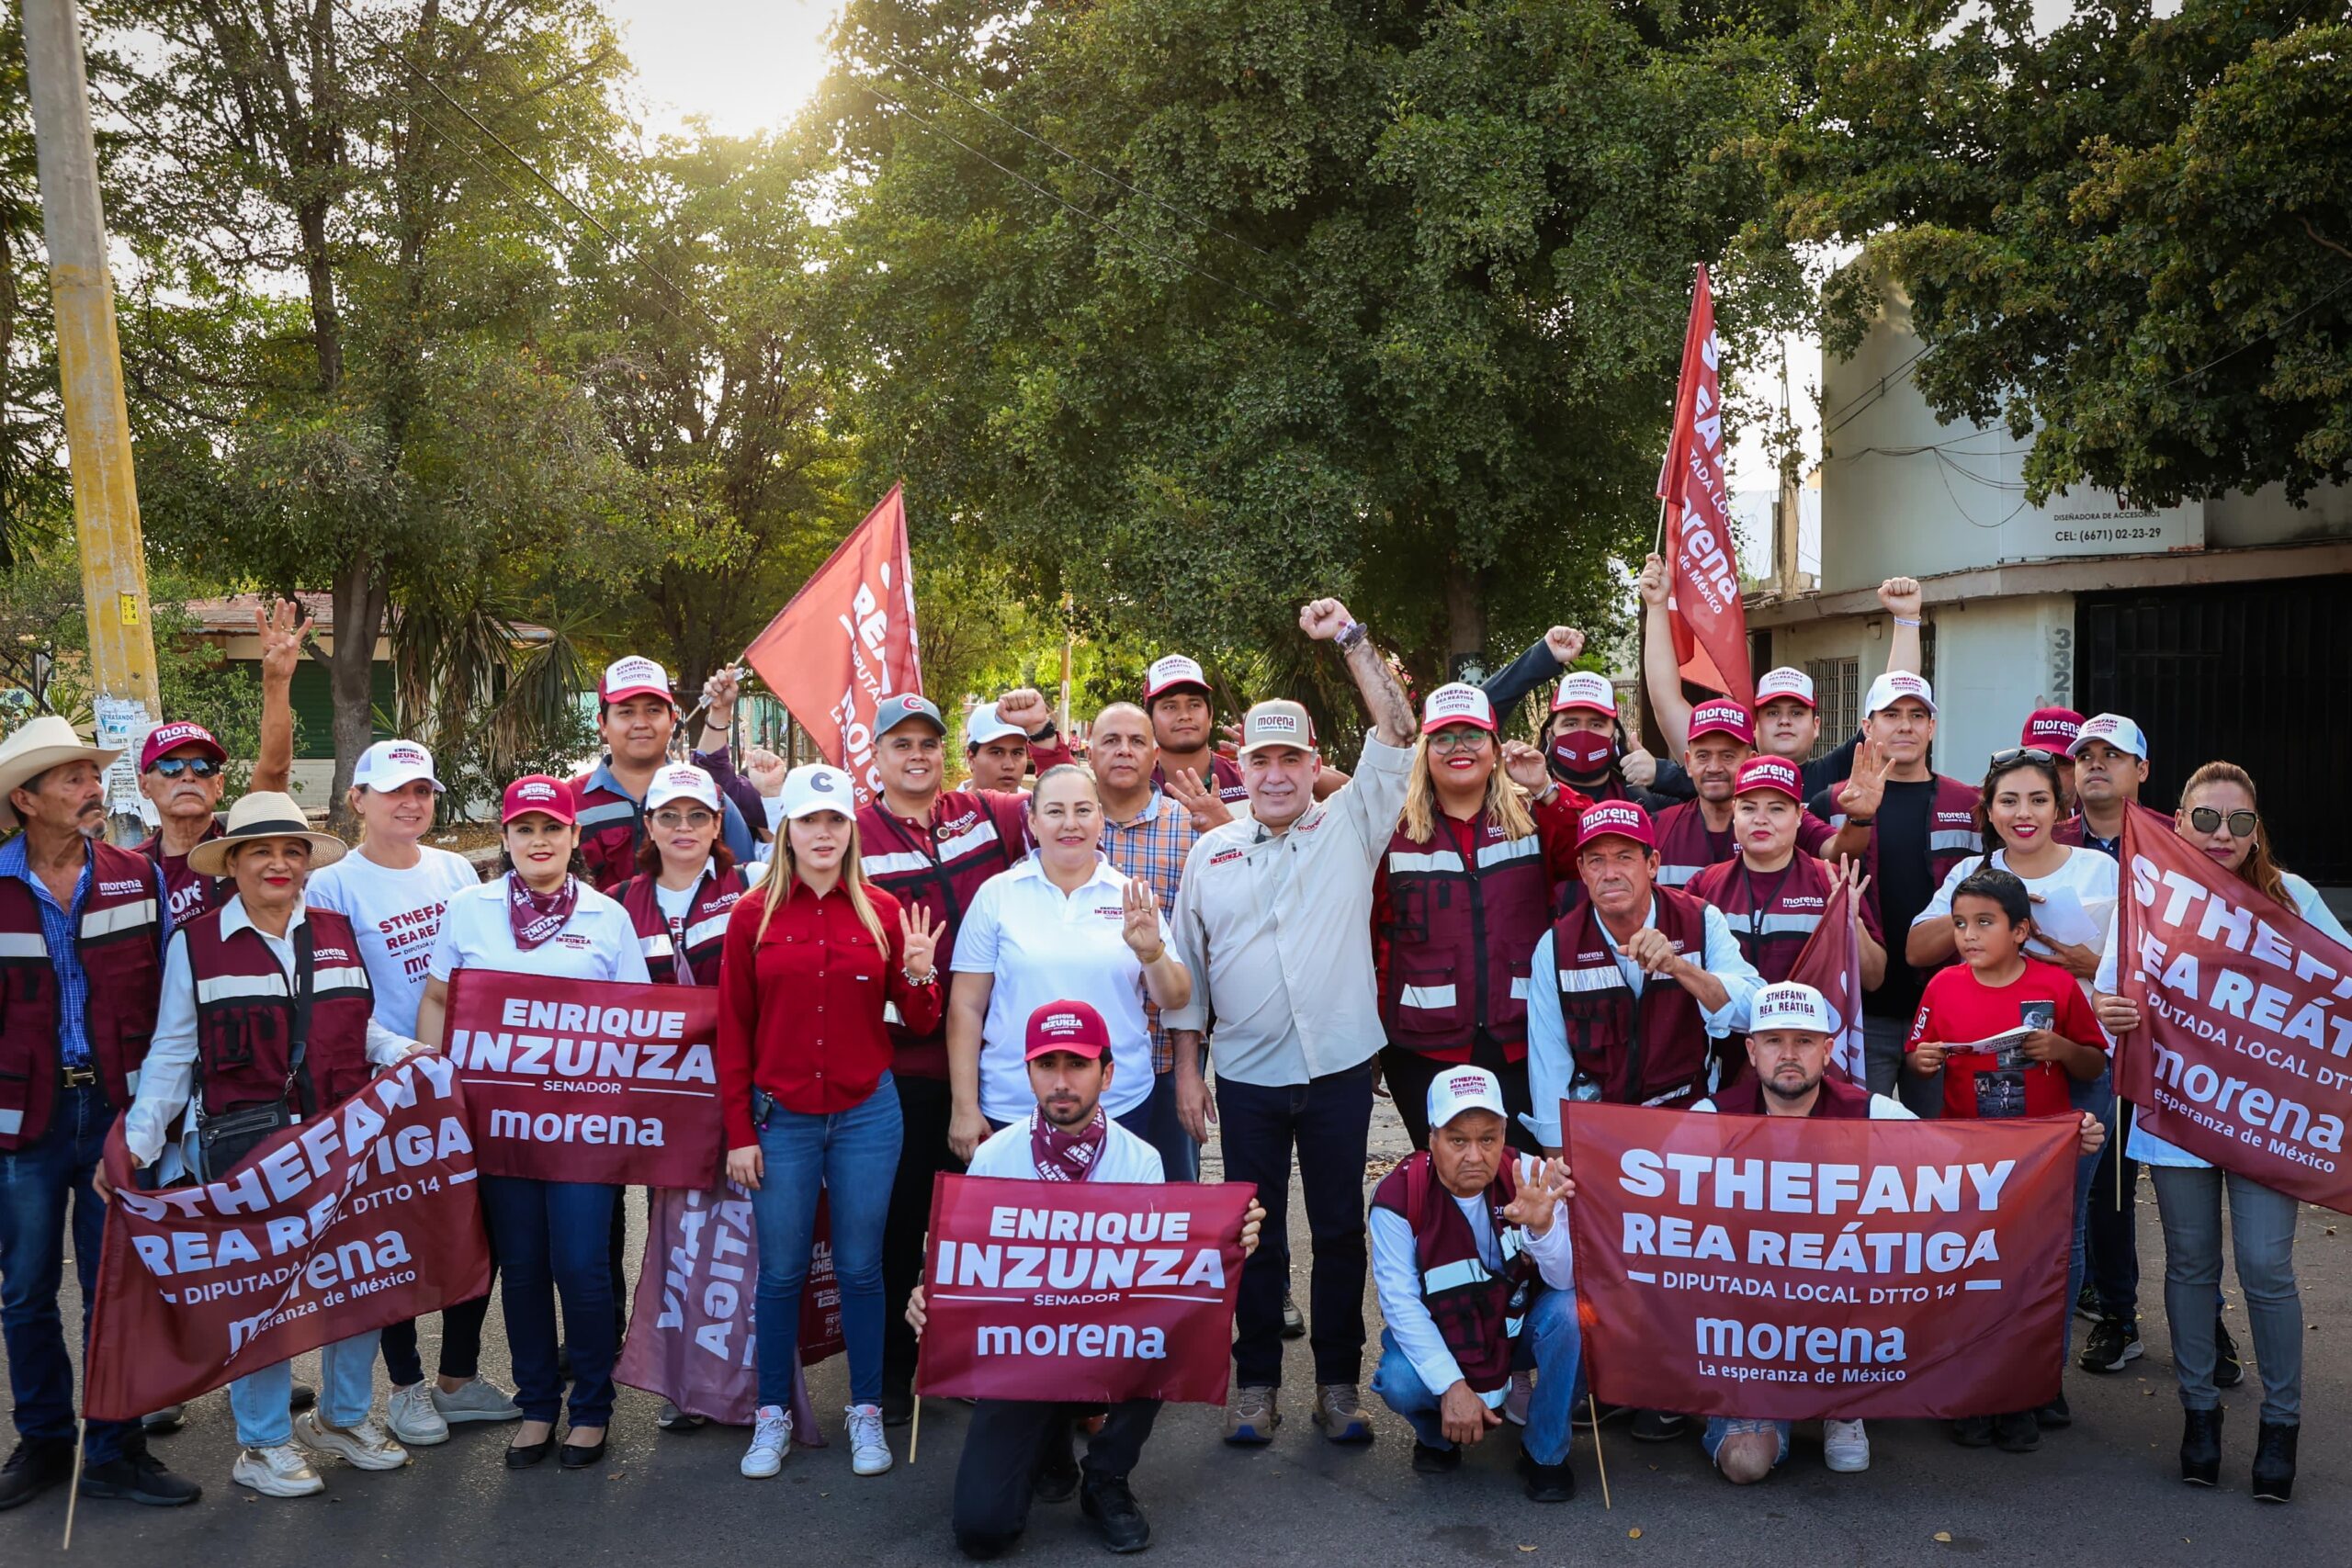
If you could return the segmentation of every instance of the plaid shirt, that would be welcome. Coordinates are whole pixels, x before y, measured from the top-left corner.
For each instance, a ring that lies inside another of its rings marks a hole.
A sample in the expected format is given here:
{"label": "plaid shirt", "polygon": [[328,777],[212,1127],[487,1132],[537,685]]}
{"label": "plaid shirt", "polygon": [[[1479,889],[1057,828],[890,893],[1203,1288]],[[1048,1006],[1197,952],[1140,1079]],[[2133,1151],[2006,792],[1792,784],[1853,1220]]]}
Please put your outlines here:
{"label": "plaid shirt", "polygon": [[[1185,857],[1199,834],[1188,811],[1154,789],[1142,811],[1129,822],[1118,823],[1106,816],[1101,852],[1114,867],[1125,874],[1143,878],[1152,890],[1164,918],[1173,913]],[[1146,1000],[1147,1016],[1150,1026],[1154,1074],[1164,1074],[1172,1068],[1172,1049],[1159,1021],[1159,1010]]]}

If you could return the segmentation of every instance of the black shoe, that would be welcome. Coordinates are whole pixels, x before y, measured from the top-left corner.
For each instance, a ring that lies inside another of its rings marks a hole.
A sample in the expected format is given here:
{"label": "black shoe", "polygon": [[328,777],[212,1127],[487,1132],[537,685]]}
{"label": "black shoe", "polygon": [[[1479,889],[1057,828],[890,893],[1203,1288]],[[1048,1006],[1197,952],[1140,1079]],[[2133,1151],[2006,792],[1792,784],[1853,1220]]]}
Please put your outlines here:
{"label": "black shoe", "polygon": [[2216,1356],[2213,1381],[2217,1388],[2226,1389],[2239,1386],[2244,1381],[2245,1374],[2238,1347],[2217,1314],[2215,1333]]}
{"label": "black shoe", "polygon": [[1296,1339],[1304,1337],[1307,1333],[1306,1324],[1300,1310],[1295,1303],[1291,1289],[1286,1285],[1283,1295],[1282,1309],[1283,1326],[1282,1337],[1285,1339]]}
{"label": "black shoe", "polygon": [[2022,1453],[2036,1451],[2040,1443],[2040,1427],[2034,1411],[1998,1414],[1992,1420],[1994,1445],[2005,1452]]}
{"label": "black shoe", "polygon": [[1001,1536],[974,1532],[957,1532],[956,1538],[958,1548],[967,1558],[976,1561],[992,1561],[1003,1555],[1019,1539],[1018,1531]]}
{"label": "black shoe", "polygon": [[592,1467],[601,1462],[606,1451],[606,1439],[601,1438],[592,1445],[579,1445],[567,1442],[560,1447],[559,1460],[560,1468],[567,1470],[580,1470]]}
{"label": "black shoe", "polygon": [[2075,1314],[2094,1323],[2101,1322],[2105,1316],[2100,1301],[2092,1283],[2086,1280],[2079,1291],[2075,1305]]}
{"label": "black shoe", "polygon": [[909,1386],[887,1383],[878,1404],[886,1428],[909,1425],[912,1419],[915,1406],[915,1397]]}
{"label": "black shoe", "polygon": [[1687,1416],[1677,1413],[1644,1409],[1634,1412],[1630,1434],[1636,1440],[1647,1442],[1661,1442],[1673,1440],[1682,1435],[1688,1425]]}
{"label": "black shoe", "polygon": [[2110,1318],[2100,1320],[2091,1331],[2077,1363],[2086,1371],[2103,1374],[2121,1371],[2131,1361],[2141,1358],[2143,1351],[2137,1322]]}
{"label": "black shoe", "polygon": [[1634,1413],[1630,1406],[1589,1400],[1573,1404],[1572,1425],[1576,1429],[1589,1431],[1611,1421]]}
{"label": "black shoe", "polygon": [[1033,1497],[1039,1503],[1056,1505],[1067,1502],[1078,1490],[1082,1477],[1075,1456],[1070,1433],[1066,1429],[1059,1434],[1040,1463],[1033,1480]]}
{"label": "black shoe", "polygon": [[2038,1429],[2065,1428],[2071,1426],[2071,1411],[2063,1390],[2052,1402],[2036,1409],[2032,1414]]}
{"label": "black shoe", "polygon": [[1995,1436],[1995,1417],[1988,1416],[1973,1416],[1951,1420],[1950,1427],[1951,1435],[1955,1443],[1962,1447],[1980,1448],[1991,1446]]}
{"label": "black shoe", "polygon": [[0,1511],[11,1509],[71,1479],[74,1464],[74,1446],[72,1438],[19,1440],[0,1472]]}
{"label": "black shoe", "polygon": [[1415,1472],[1427,1475],[1450,1474],[1459,1470],[1463,1453],[1458,1446],[1440,1448],[1424,1444],[1417,1438],[1412,1446],[1411,1468]]}
{"label": "black shoe", "polygon": [[203,1494],[199,1484],[173,1473],[149,1452],[141,1438],[135,1435],[126,1440],[120,1456],[104,1464],[93,1465],[85,1461],[79,1495],[95,1499],[118,1499],[152,1506],[177,1506],[198,1502]]}
{"label": "black shoe", "polygon": [[1539,1503],[1560,1503],[1571,1500],[1575,1494],[1575,1483],[1570,1465],[1564,1460],[1561,1463],[1548,1465],[1536,1462],[1523,1448],[1517,1460],[1517,1469],[1523,1481],[1525,1493],[1530,1500]]}
{"label": "black shoe", "polygon": [[316,1391],[313,1386],[303,1382],[297,1382],[292,1384],[289,1398],[289,1412],[299,1414],[311,1410],[316,1404]]}
{"label": "black shoe", "polygon": [[1109,1551],[1119,1554],[1143,1551],[1151,1537],[1148,1523],[1133,1495],[1124,1476],[1113,1476],[1089,1472],[1079,1495],[1082,1515],[1098,1525]]}
{"label": "black shoe", "polygon": [[2252,1492],[2257,1500],[2282,1504],[2290,1501],[2295,1475],[2299,1427],[2277,1425],[2267,1421],[2260,1424],[2252,1472]]}
{"label": "black shoe", "polygon": [[2217,1486],[2221,1461],[2221,1437],[2224,1414],[2220,1408],[2201,1410],[2190,1409],[2184,1410],[2184,1426],[2179,1455],[2182,1480],[2188,1483],[2208,1487]]}
{"label": "black shoe", "polygon": [[558,1439],[552,1429],[548,1437],[535,1443],[525,1445],[510,1444],[505,1450],[504,1462],[506,1469],[515,1471],[535,1467],[545,1461],[554,1450]]}

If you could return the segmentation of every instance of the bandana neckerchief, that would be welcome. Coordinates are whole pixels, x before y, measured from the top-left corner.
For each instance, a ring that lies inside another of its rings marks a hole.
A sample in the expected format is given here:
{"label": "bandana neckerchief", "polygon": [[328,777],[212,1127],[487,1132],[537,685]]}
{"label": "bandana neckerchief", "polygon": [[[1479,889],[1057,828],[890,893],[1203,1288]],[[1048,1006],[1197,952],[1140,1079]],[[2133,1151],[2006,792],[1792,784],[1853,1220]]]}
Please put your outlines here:
{"label": "bandana neckerchief", "polygon": [[576,878],[568,874],[560,887],[553,894],[541,894],[530,889],[518,874],[510,874],[507,908],[512,935],[519,951],[531,952],[561,931],[574,913],[578,904],[579,886]]}
{"label": "bandana neckerchief", "polygon": [[1107,1143],[1107,1119],[1099,1103],[1093,1116],[1082,1129],[1073,1134],[1053,1125],[1039,1111],[1032,1113],[1031,1138],[1033,1159],[1040,1179],[1054,1181],[1081,1181],[1086,1179]]}

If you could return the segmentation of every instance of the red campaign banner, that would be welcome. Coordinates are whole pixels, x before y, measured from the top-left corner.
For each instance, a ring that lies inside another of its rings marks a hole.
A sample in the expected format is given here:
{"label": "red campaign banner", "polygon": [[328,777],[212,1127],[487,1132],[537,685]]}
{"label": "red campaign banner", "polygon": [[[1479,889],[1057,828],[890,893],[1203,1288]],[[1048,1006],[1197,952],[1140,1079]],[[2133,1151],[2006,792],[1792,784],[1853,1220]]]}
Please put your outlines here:
{"label": "red campaign banner", "polygon": [[1702,1415],[1774,1419],[1944,1418],[2037,1407],[2057,1396],[2064,1361],[2068,1266],[2079,1125],[2072,1119],[1925,1122],[1736,1116],[1567,1101],[1562,1109],[1576,1195],[1569,1206],[1588,1368],[1598,1398],[1615,1404]]}
{"label": "red campaign banner", "polygon": [[1222,1405],[1226,1401],[1232,1324],[1243,1258],[1239,1236],[1254,1185],[1055,1183],[941,1174],[935,1180],[924,1280],[927,1321],[921,1345],[916,1387],[928,1395],[1106,1404],[1138,1398]]}
{"label": "red campaign banner", "polygon": [[449,1062],[422,1055],[387,1072],[319,1118],[276,1134],[212,1184],[141,1192],[118,1120],[105,1151],[107,1178],[117,1190],[107,1221],[86,1371],[86,1413],[91,1418],[134,1420],[310,1350],[488,1293],[492,1260],[473,1184],[477,1172],[462,1089]]}
{"label": "red campaign banner", "polygon": [[1668,447],[1657,491],[1665,506],[1663,552],[1669,570],[1669,610],[1677,660],[1685,677],[1753,705],[1754,690],[1737,566],[1737,541],[1724,470],[1719,353],[1710,276],[1703,264],[1697,270]]}
{"label": "red campaign banner", "polygon": [[707,1190],[720,1181],[724,1145],[715,1062],[718,998],[717,987],[554,979],[504,971],[467,968],[455,973],[449,989],[446,1052],[460,1071],[482,1171],[494,1176],[664,1188]]}
{"label": "red campaign banner", "polygon": [[[657,1190],[651,1193],[646,1247],[625,1344],[615,1372],[616,1382],[660,1394],[684,1411],[729,1425],[750,1426],[758,1408],[755,1311],[759,1248],[750,1191],[731,1183],[707,1191]],[[843,1351],[841,1301],[831,1252],[829,1205],[820,1192],[800,1317],[798,1367],[812,1366]],[[802,1378],[795,1373],[795,1439],[808,1446],[822,1446]]]}
{"label": "red campaign banner", "polygon": [[1856,908],[1850,886],[1839,874],[1827,898],[1821,919],[1796,959],[1788,976],[1791,981],[1809,985],[1821,993],[1829,1005],[1837,1029],[1832,1038],[1830,1068],[1852,1084],[1867,1086],[1868,1077],[1861,1010],[1863,991],[1860,957],[1860,946],[1855,936]]}
{"label": "red campaign banner", "polygon": [[2352,1213],[2352,1172],[2344,1156],[2346,1124],[2352,1112],[2352,951],[2180,839],[2163,817],[2135,810],[2127,814],[2120,851],[2130,885],[2122,902],[2117,951],[2123,995],[2140,1005],[2142,1026],[2119,1037],[2116,1056],[2117,1089],[2133,1106],[2136,1124],[2200,1158],[2308,1202]]}
{"label": "red campaign banner", "polygon": [[808,733],[820,755],[852,773],[861,807],[879,795],[881,784],[873,750],[873,723],[883,698],[922,689],[914,597],[902,488],[896,485],[749,647],[744,658]]}

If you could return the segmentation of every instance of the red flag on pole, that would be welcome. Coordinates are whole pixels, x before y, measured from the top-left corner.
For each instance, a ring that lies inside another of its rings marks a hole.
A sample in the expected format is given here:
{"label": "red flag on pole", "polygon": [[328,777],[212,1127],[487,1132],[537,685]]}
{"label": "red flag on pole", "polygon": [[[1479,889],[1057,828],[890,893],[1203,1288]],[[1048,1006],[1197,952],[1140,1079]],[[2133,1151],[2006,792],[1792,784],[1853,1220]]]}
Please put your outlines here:
{"label": "red flag on pole", "polygon": [[1851,888],[1842,876],[1833,875],[1834,886],[1827,898],[1820,921],[1795,960],[1787,978],[1813,987],[1827,1000],[1838,1027],[1831,1043],[1830,1067],[1854,1085],[1868,1086],[1861,1014],[1863,992],[1860,958],[1860,945],[1855,937],[1854,922],[1857,917]]}
{"label": "red flag on pole", "polygon": [[1698,268],[1683,355],[1670,442],[1657,491],[1664,504],[1663,553],[1670,572],[1668,608],[1678,662],[1685,677],[1753,705],[1754,691],[1736,559],[1736,542],[1723,468],[1721,394],[1712,290],[1706,267]]}
{"label": "red flag on pole", "polygon": [[879,795],[881,787],[874,759],[872,724],[884,697],[921,691],[921,671],[902,488],[896,485],[748,648],[744,658],[806,729],[821,755],[851,772],[861,806]]}

